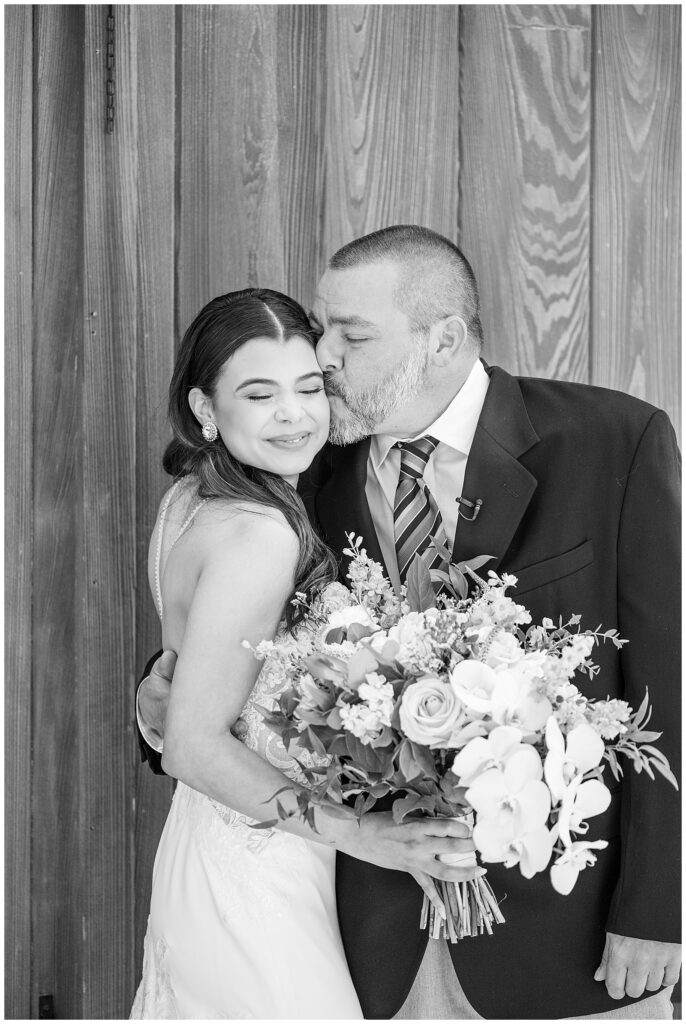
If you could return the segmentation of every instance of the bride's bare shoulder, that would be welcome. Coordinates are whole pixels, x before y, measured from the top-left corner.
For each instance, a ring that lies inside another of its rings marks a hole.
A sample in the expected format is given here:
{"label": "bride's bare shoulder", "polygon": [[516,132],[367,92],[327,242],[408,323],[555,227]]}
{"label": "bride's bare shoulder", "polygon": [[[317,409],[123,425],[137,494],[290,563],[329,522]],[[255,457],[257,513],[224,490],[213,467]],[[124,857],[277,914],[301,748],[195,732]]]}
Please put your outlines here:
{"label": "bride's bare shoulder", "polygon": [[297,561],[299,543],[296,534],[280,509],[256,503],[228,501],[224,499],[209,499],[198,512],[195,540],[191,543],[197,544],[207,559],[216,562],[223,553],[228,559],[239,558],[244,554],[253,559],[261,554],[269,559],[274,566],[279,563],[289,565]]}

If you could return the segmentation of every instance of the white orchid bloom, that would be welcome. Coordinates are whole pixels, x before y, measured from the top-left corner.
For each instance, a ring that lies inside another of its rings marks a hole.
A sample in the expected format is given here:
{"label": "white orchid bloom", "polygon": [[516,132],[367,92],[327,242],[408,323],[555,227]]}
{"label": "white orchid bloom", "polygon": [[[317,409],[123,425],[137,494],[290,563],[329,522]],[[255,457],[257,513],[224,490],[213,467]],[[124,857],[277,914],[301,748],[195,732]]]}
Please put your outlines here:
{"label": "white orchid bloom", "polygon": [[590,850],[607,848],[608,843],[604,839],[593,842],[578,841],[571,844],[551,867],[550,876],[552,886],[560,894],[567,895],[571,892],[578,878],[580,871],[587,867],[596,864],[596,855]]}
{"label": "white orchid bloom", "polygon": [[564,792],[560,808],[559,818],[557,823],[560,837],[567,848],[573,845],[571,832],[585,834],[588,830],[588,825],[585,819],[595,816],[604,812],[610,804],[611,796],[609,789],[598,779],[583,781],[583,776],[579,774],[572,781]]}
{"label": "white orchid bloom", "polygon": [[521,746],[522,732],[512,726],[498,726],[490,732],[487,738],[481,736],[473,739],[458,753],[451,767],[452,772],[458,776],[461,785],[471,785],[478,775],[490,768],[503,769],[512,756]]}
{"label": "white orchid bloom", "polygon": [[542,778],[542,767],[539,755],[532,746],[522,745],[508,760],[503,769],[491,768],[476,777],[466,793],[466,799],[475,810],[480,820],[492,819],[507,832],[513,826],[516,833],[532,831],[546,823],[550,810],[550,793]]}
{"label": "white orchid bloom", "polygon": [[509,828],[505,828],[492,819],[487,819],[476,823],[473,832],[473,839],[482,861],[494,863],[501,862],[508,868],[519,864],[521,874],[527,879],[546,868],[553,850],[553,839],[546,826],[538,826],[528,831],[511,823]]}
{"label": "white orchid bloom", "polygon": [[521,729],[526,734],[541,731],[552,712],[552,706],[549,700],[538,693],[531,675],[525,671],[520,671],[520,666],[516,665],[496,671],[496,685],[493,691],[491,704],[493,719],[500,725],[511,725]]}
{"label": "white orchid bloom", "polygon": [[491,710],[491,698],[497,682],[497,677],[493,668],[475,659],[467,659],[458,663],[452,670],[450,674],[450,682],[453,690],[464,706],[480,714],[489,714]]}
{"label": "white orchid bloom", "polygon": [[550,809],[550,796],[548,788],[541,779],[542,767],[539,754],[529,745],[521,745],[508,760],[503,770],[492,768],[477,777],[466,793],[466,798],[476,811],[478,819],[473,831],[474,842],[484,862],[503,862],[507,868],[518,864],[523,876],[529,878],[547,866],[553,849],[553,838],[546,825]]}
{"label": "white orchid bloom", "polygon": [[563,797],[567,788],[574,778],[598,766],[602,759],[605,747],[602,738],[589,724],[581,724],[570,731],[567,736],[566,743],[556,719],[551,715],[546,724],[545,738],[548,752],[545,759],[544,770],[545,778],[551,792],[554,804],[558,803]]}

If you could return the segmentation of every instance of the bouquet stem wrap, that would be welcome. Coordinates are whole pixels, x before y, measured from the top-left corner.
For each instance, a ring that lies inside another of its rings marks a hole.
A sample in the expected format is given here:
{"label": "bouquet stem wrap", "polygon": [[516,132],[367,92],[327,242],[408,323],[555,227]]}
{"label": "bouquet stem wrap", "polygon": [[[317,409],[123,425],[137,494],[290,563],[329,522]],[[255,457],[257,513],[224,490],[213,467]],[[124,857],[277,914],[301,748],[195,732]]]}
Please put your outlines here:
{"label": "bouquet stem wrap", "polygon": [[420,929],[428,928],[430,939],[448,939],[452,944],[466,937],[474,937],[485,932],[492,934],[494,924],[501,924],[505,922],[494,893],[487,879],[483,876],[471,881],[458,883],[436,880],[435,884],[441,898],[446,914],[446,919],[442,918],[425,894],[420,919]]}

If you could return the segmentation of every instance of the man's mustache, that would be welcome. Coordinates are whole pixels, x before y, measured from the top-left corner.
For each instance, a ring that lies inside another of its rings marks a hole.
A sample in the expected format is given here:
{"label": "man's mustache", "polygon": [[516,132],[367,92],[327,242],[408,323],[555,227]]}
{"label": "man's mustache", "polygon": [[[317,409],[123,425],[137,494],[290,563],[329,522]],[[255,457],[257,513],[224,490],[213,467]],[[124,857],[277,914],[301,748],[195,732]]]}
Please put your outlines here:
{"label": "man's mustache", "polygon": [[346,396],[345,389],[334,377],[330,372],[325,371],[323,375],[324,379],[324,386],[326,394],[330,396],[338,397],[345,400]]}

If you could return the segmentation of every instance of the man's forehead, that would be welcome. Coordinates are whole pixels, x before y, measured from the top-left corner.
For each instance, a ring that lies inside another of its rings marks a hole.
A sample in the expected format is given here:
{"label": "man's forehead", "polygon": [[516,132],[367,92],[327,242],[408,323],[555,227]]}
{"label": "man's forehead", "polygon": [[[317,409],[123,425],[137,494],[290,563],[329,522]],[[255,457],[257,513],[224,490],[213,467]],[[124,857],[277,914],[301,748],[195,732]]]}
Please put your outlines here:
{"label": "man's forehead", "polygon": [[342,269],[327,269],[318,283],[315,298],[315,309],[341,320],[370,322],[381,301],[392,298],[398,269],[390,263],[364,265]]}

